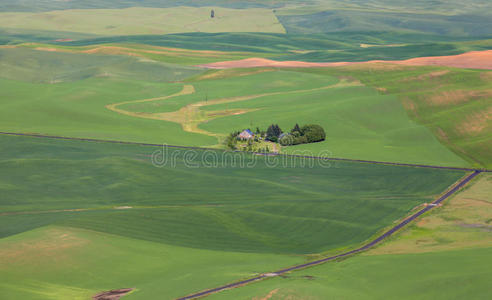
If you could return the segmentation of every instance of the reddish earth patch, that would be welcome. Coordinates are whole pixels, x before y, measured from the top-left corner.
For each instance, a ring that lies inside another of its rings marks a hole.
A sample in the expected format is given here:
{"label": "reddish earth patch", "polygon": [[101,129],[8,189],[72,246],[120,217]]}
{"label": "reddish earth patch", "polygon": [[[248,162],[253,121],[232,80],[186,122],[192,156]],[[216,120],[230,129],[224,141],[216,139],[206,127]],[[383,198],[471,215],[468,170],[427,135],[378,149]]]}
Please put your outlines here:
{"label": "reddish earth patch", "polygon": [[93,300],[117,300],[121,297],[127,294],[133,290],[133,288],[126,288],[124,289],[119,289],[102,292],[97,294],[92,297]]}
{"label": "reddish earth patch", "polygon": [[63,38],[61,39],[56,39],[55,42],[67,42],[74,41],[72,39],[68,38]]}
{"label": "reddish earth patch", "polygon": [[328,62],[322,63],[295,61],[277,61],[261,58],[251,58],[233,61],[226,61],[200,65],[198,66],[213,69],[241,68],[264,67],[277,67],[281,68],[296,67],[331,67],[353,65],[361,65],[371,63],[382,63],[411,66],[444,66],[460,68],[492,69],[492,50],[474,51],[451,56],[422,57],[398,61],[390,61],[376,60],[364,62]]}

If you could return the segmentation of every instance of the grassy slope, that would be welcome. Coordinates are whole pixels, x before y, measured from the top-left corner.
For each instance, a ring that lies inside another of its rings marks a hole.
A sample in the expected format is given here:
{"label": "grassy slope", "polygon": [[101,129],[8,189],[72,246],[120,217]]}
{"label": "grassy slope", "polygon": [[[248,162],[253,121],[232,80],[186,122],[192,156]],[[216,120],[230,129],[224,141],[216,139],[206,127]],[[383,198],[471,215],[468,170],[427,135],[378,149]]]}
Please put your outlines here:
{"label": "grassy slope", "polygon": [[[32,214],[10,214],[0,217],[3,224],[1,235],[7,236],[46,224],[60,224],[171,244],[200,248],[257,252],[292,253],[300,254],[318,252],[361,242],[378,230],[405,214],[414,206],[430,199],[460,177],[463,172],[381,166],[349,163],[328,166],[315,165],[311,168],[292,165],[272,167],[261,156],[242,156],[246,163],[256,162],[255,167],[237,168],[228,164],[215,168],[204,167],[204,161],[210,161],[210,152],[196,152],[196,157],[187,156],[188,164],[184,165],[184,151],[170,151],[166,157],[176,156],[176,168],[169,164],[161,168],[153,167],[149,157],[156,148],[92,143],[45,140],[34,138],[9,137],[2,136],[2,166],[1,189],[5,192],[1,202],[2,212],[32,212]],[[46,210],[89,209],[77,212],[39,213]],[[133,206],[133,209],[124,210],[112,209],[116,206]],[[186,167],[200,163],[202,168]]]}
{"label": "grassy slope", "polygon": [[[150,8],[135,7],[123,9],[65,10],[38,13],[8,12],[0,13],[0,27],[12,29],[47,30],[85,33],[103,35],[127,35],[150,34],[163,34],[189,32],[266,32],[285,33],[284,29],[271,10],[256,8],[238,10],[234,9],[211,7],[200,7]],[[209,14],[213,8],[216,12],[216,16],[212,19]]]}
{"label": "grassy slope", "polygon": [[329,74],[334,75],[338,74],[349,75],[361,80],[365,84],[379,89],[382,94],[397,96],[403,104],[409,116],[416,122],[429,128],[440,141],[473,165],[488,168],[492,167],[491,136],[492,121],[490,118],[492,90],[492,76],[490,71],[428,67],[400,67],[369,66],[324,70]]}
{"label": "grassy slope", "polygon": [[[237,168],[227,163],[216,168],[206,167],[204,161],[211,161],[211,152],[196,152],[197,157],[189,156],[184,166],[184,151],[169,150],[166,157],[176,157],[176,167],[168,164],[160,168],[150,165],[149,157],[156,148],[124,145],[1,136],[1,167],[0,190],[2,194],[0,222],[0,274],[4,279],[0,285],[5,299],[60,299],[70,295],[73,299],[84,298],[98,291],[126,287],[137,287],[137,291],[127,298],[144,299],[159,297],[171,298],[252,275],[307,260],[305,255],[287,256],[277,254],[304,254],[357,244],[404,214],[417,204],[426,201],[464,174],[460,172],[347,163],[327,166],[299,167],[299,162],[281,167],[266,166],[265,157],[241,156],[248,163],[257,158],[256,167]],[[132,209],[113,209],[117,206],[132,206]],[[201,168],[190,167],[199,163]],[[79,211],[64,211],[75,208]]]}
{"label": "grassy slope", "polygon": [[[61,44],[53,44],[35,43],[31,42],[19,44],[3,46],[13,48],[28,48],[43,51],[71,53],[116,55],[141,57],[141,61],[154,62],[160,62],[172,64],[187,65],[195,65],[227,60],[237,60],[259,55],[267,57],[273,55],[266,53],[262,54],[247,52],[232,52],[205,50],[193,50],[137,44],[128,43],[104,44],[81,46],[68,46]],[[44,54],[32,53],[36,56],[41,56]]]}
{"label": "grassy slope", "polygon": [[[377,92],[369,88],[361,86],[349,86],[296,94],[283,95],[264,97],[241,102],[209,106],[204,109],[211,110],[240,109],[252,109],[259,108],[260,110],[241,115],[225,117],[204,123],[200,127],[211,132],[228,133],[231,129],[254,128],[265,128],[273,122],[278,124],[285,130],[292,128],[296,122],[301,124],[310,123],[316,123],[322,125],[327,132],[327,140],[321,143],[285,148],[288,153],[307,150],[314,154],[332,155],[336,157],[359,158],[387,161],[416,162],[434,164],[464,166],[466,163],[441,145],[427,129],[412,122],[406,114],[404,109],[394,96],[382,96]],[[300,70],[302,72],[281,71],[292,76],[314,78],[321,82],[333,80],[324,76],[322,70],[317,70],[310,72]],[[247,84],[248,80],[253,80],[253,76],[237,78]],[[266,77],[271,73],[264,73]]]}
{"label": "grassy slope", "polygon": [[490,15],[486,14],[477,13],[473,15],[445,15],[431,11],[427,12],[410,12],[402,11],[392,12],[381,10],[331,10],[316,12],[311,14],[293,15],[278,15],[279,20],[286,29],[287,33],[318,33],[342,31],[359,31],[363,30],[384,31],[394,31],[430,33],[452,36],[486,36],[492,34],[490,27]]}
{"label": "grassy slope", "polygon": [[[32,49],[22,47],[20,48],[0,48],[0,62],[1,66],[0,73],[1,78],[19,81],[37,83],[50,83],[73,82],[93,78],[106,78],[124,80],[158,82],[178,81],[188,77],[203,72],[198,68],[182,66],[174,64],[160,63],[130,56],[95,54],[54,52],[52,47],[45,47],[46,51],[36,51]],[[29,45],[39,49],[42,45]]]}
{"label": "grassy slope", "polygon": [[435,253],[368,256],[357,256],[341,262],[325,264],[315,268],[293,273],[284,278],[271,279],[255,284],[223,292],[210,296],[210,299],[258,299],[272,293],[271,300],[284,299],[362,299],[378,299],[387,298],[410,299],[483,299],[488,297],[490,279],[492,275],[491,262],[492,248],[482,248],[451,251]]}
{"label": "grassy slope", "polygon": [[8,300],[21,299],[87,299],[101,291],[130,287],[138,289],[127,299],[170,299],[185,295],[189,292],[232,281],[240,277],[247,277],[266,270],[278,268],[299,262],[301,258],[269,254],[242,253],[221,251],[212,251],[177,247],[163,244],[68,227],[47,226],[0,240],[0,268],[2,299]]}
{"label": "grassy slope", "polygon": [[[287,2],[284,0],[276,0],[266,3],[262,0],[203,0],[199,1],[193,0],[129,0],[123,1],[103,0],[95,0],[73,1],[61,2],[57,0],[46,0],[42,1],[30,0],[24,0],[20,1],[14,0],[0,0],[0,11],[22,11],[37,12],[72,9],[90,9],[125,8],[142,6],[143,7],[166,8],[180,6],[202,7],[205,6],[216,6],[234,8],[254,8],[275,7],[280,6]],[[294,2],[298,0],[287,0],[290,2]]]}
{"label": "grassy slope", "polygon": [[492,254],[490,229],[492,202],[491,196],[492,178],[489,174],[481,174],[465,189],[444,203],[444,207],[432,211],[397,235],[392,237],[381,245],[359,256],[335,263],[330,263],[302,271],[289,274],[287,278],[272,279],[260,283],[213,295],[210,299],[250,299],[255,297],[264,297],[271,293],[271,299],[322,299],[331,298],[358,299],[362,297],[366,299],[394,298],[405,299],[458,299],[462,298],[479,299],[487,297],[489,280],[492,276],[490,258]]}
{"label": "grassy slope", "polygon": [[[188,67],[138,61],[135,57],[49,52],[21,49],[1,49],[2,77],[12,80],[1,79],[1,125],[3,131],[30,132],[58,135],[186,145],[213,145],[217,143],[217,139],[207,136],[183,131],[178,123],[120,115],[105,108],[109,104],[169,95],[181,90],[182,84],[159,82],[178,80],[201,71]],[[207,111],[241,108],[260,110],[242,115],[231,116],[211,121],[201,126],[205,129],[220,134],[227,134],[232,130],[258,126],[265,129],[271,122],[277,122],[287,130],[296,123],[318,122],[326,127],[330,135],[328,142],[295,149],[308,149],[318,153],[322,150],[329,150],[333,155],[343,157],[462,166],[467,164],[440,145],[426,129],[411,122],[396,99],[390,96],[382,97],[372,90],[364,87],[346,87],[265,97],[241,102],[217,105],[206,107]],[[332,85],[337,81],[334,77],[315,71],[311,72],[273,71],[258,73],[247,71],[215,71],[187,80],[197,90],[194,94],[172,98],[162,101],[125,105],[120,108],[140,112],[173,112],[193,102],[248,95],[316,88]],[[33,84],[17,80],[45,83],[60,82],[56,84]],[[408,136],[414,137],[420,143],[408,142]],[[55,112],[59,118],[51,118]]]}
{"label": "grassy slope", "polygon": [[111,79],[91,78],[71,83],[62,83],[54,85],[40,85],[0,79],[2,106],[6,109],[2,109],[2,131],[31,132],[80,137],[90,137],[116,140],[195,145],[206,145],[215,143],[214,139],[206,136],[183,132],[178,124],[163,121],[139,119],[118,114],[106,109],[105,105],[121,101],[162,96],[163,94],[172,93],[180,90],[180,86],[138,81]]}
{"label": "grassy slope", "polygon": [[[254,56],[262,56],[267,55],[279,60],[330,61],[363,61],[375,59],[403,59],[423,56],[452,55],[474,50],[492,49],[492,40],[485,37],[478,40],[462,37],[449,37],[440,35],[398,32],[376,32],[358,31],[352,32],[317,34],[285,34],[263,33],[208,33],[196,32],[180,34],[124,36],[89,38],[85,39],[76,37],[70,42],[58,42],[59,45],[74,46],[85,46],[103,44],[132,43],[200,50],[255,52]],[[4,44],[21,42],[40,41],[51,44],[56,38],[65,37],[70,34],[61,35],[54,31],[51,38],[49,32],[40,32],[36,34],[31,32],[23,32],[19,30],[11,30],[2,32],[0,28],[0,36],[4,36]],[[361,47],[361,44],[374,45],[379,47]],[[399,45],[396,47],[387,47],[387,45]]]}
{"label": "grassy slope", "polygon": [[488,173],[484,173],[472,182],[473,184],[460,193],[446,202],[444,207],[429,214],[419,222],[413,224],[397,236],[393,237],[390,241],[367,253],[371,255],[403,253],[437,252],[438,251],[458,249],[465,249],[475,247],[488,247],[492,246],[492,237],[490,233],[492,220],[492,175]]}

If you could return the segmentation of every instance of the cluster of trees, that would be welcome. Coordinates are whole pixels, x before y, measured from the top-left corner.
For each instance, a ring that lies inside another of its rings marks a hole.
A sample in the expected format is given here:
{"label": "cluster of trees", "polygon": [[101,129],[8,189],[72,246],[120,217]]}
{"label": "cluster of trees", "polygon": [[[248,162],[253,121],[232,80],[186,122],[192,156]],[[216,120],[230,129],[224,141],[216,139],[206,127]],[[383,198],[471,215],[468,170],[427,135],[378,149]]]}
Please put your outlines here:
{"label": "cluster of trees", "polygon": [[278,142],[278,140],[281,134],[283,133],[281,129],[278,125],[279,124],[273,124],[269,126],[266,132],[266,140],[268,140],[274,142]]}
{"label": "cluster of trees", "polygon": [[224,142],[227,148],[234,150],[241,150],[261,152],[269,152],[268,147],[264,148],[261,148],[261,140],[265,140],[277,143],[279,143],[284,146],[296,145],[300,144],[320,142],[326,139],[326,134],[324,130],[320,125],[312,124],[305,125],[301,127],[297,124],[288,132],[284,133],[278,124],[271,124],[266,131],[261,130],[257,127],[254,133],[254,138],[247,140],[247,144],[238,147],[238,144],[240,131],[234,131],[227,136]]}
{"label": "cluster of trees", "polygon": [[267,131],[267,135],[266,139],[273,142],[277,142],[284,146],[295,145],[301,144],[318,142],[322,141],[326,139],[326,134],[324,130],[320,125],[312,124],[305,125],[301,127],[297,124],[287,133],[283,133],[280,127],[276,124],[272,124]]}

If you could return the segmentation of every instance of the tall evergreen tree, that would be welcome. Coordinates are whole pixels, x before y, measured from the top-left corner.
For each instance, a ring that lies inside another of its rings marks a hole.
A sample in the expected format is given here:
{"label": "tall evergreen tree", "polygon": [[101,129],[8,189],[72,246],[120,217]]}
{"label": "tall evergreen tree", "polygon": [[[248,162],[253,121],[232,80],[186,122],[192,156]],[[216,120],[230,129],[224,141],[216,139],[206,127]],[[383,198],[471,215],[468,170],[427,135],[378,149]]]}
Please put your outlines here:
{"label": "tall evergreen tree", "polygon": [[291,131],[291,133],[298,132],[300,133],[301,131],[300,127],[297,122],[294,127]]}

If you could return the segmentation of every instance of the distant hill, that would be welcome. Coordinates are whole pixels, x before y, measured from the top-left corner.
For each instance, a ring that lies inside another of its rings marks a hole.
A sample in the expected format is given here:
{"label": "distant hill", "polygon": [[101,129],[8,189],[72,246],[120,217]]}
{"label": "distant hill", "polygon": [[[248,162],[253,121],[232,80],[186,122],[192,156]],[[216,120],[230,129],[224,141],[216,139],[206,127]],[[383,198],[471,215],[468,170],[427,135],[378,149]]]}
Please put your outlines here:
{"label": "distant hill", "polygon": [[[270,13],[274,13],[288,33],[295,34],[365,31],[388,31],[412,33],[429,33],[450,36],[472,37],[492,35],[492,2],[487,0],[472,0],[463,2],[458,0],[442,1],[434,1],[420,0],[414,1],[392,0],[350,0],[346,1],[338,0],[274,0],[270,1],[250,0],[205,0],[201,1],[189,0],[127,0],[123,1],[105,0],[62,1],[56,0],[0,0],[0,12],[44,12],[74,9],[80,10],[87,9],[120,9],[134,7],[173,8],[174,7],[206,7],[210,6],[237,9],[253,9],[264,8]],[[253,30],[251,26],[244,26],[244,32],[266,32],[279,31],[263,27]],[[45,27],[50,22],[38,24],[30,29],[45,30],[54,30],[49,26]],[[193,32],[203,31],[201,27],[194,27],[190,29],[171,32]],[[102,19],[91,13],[91,23],[100,23]],[[170,24],[170,19],[162,18],[162,28]],[[111,29],[107,32],[100,30],[94,33],[105,35],[111,35]],[[132,30],[140,34],[139,25],[134,23]],[[29,16],[29,19],[36,20],[36,16]],[[169,33],[166,29],[159,34]],[[272,28],[279,25],[271,23]],[[68,18],[72,23],[74,18]],[[154,19],[153,23],[160,25]],[[6,25],[0,24],[0,29]],[[258,13],[251,12],[258,17]],[[236,28],[229,31],[238,31]],[[133,19],[126,17],[127,21]],[[115,12],[110,12],[111,17]],[[77,32],[81,30],[72,30]]]}

